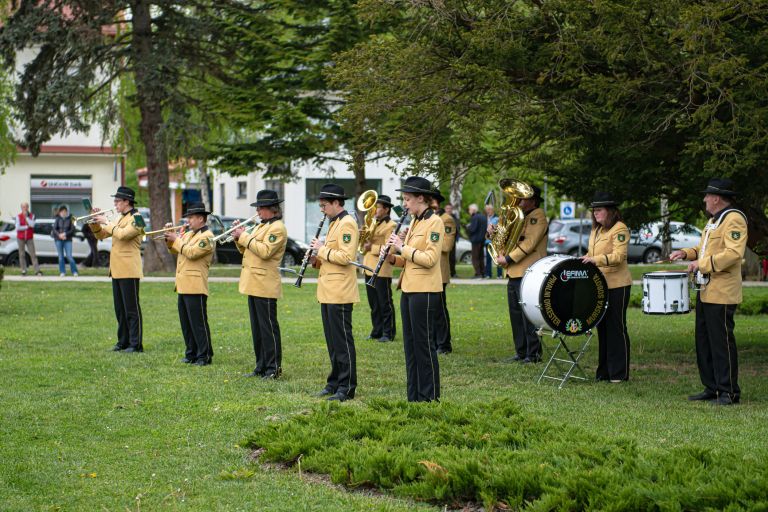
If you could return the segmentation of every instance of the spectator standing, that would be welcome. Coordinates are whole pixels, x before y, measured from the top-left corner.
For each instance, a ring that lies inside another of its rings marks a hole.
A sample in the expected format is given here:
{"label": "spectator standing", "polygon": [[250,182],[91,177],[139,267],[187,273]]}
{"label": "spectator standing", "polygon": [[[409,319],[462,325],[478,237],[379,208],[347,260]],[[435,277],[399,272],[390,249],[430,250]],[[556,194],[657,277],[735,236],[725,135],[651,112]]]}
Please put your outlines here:
{"label": "spectator standing", "polygon": [[484,263],[485,259],[483,254],[487,228],[487,220],[485,215],[480,213],[476,204],[471,204],[468,208],[468,212],[470,216],[470,221],[466,226],[467,231],[472,247],[472,262],[474,269],[474,279],[482,279],[484,272]]}
{"label": "spectator standing", "polygon": [[58,209],[58,215],[55,219],[51,234],[55,241],[56,248],[57,248],[60,277],[65,277],[66,273],[65,257],[71,268],[72,275],[76,277],[78,276],[77,268],[72,253],[72,241],[75,229],[74,222],[68,211],[67,207],[63,205]]}
{"label": "spectator standing", "polygon": [[[490,245],[490,233],[491,229],[495,229],[498,224],[499,219],[495,212],[493,205],[486,205],[485,210],[487,222],[487,228],[489,233],[489,237],[485,241],[485,246]],[[492,276],[492,271],[493,263],[491,255],[484,246],[485,268],[484,277],[490,279]],[[501,278],[502,274],[502,270],[501,266],[497,265],[497,278]]]}
{"label": "spectator standing", "polygon": [[27,275],[27,268],[26,253],[29,253],[36,275],[42,276],[36,254],[33,235],[34,237],[35,216],[29,210],[29,204],[25,202],[21,204],[21,211],[16,217],[16,223],[18,246],[19,261],[22,275]]}

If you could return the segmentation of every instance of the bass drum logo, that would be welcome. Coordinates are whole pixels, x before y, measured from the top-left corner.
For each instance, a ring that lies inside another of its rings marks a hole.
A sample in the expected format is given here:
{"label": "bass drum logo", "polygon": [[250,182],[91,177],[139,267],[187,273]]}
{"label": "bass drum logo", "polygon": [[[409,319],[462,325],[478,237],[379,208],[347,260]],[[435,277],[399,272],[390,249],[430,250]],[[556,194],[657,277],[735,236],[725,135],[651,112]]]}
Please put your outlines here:
{"label": "bass drum logo", "polygon": [[582,324],[581,320],[573,318],[575,319],[570,319],[566,321],[565,327],[565,331],[569,333],[574,334],[582,332],[582,328],[583,324]]}

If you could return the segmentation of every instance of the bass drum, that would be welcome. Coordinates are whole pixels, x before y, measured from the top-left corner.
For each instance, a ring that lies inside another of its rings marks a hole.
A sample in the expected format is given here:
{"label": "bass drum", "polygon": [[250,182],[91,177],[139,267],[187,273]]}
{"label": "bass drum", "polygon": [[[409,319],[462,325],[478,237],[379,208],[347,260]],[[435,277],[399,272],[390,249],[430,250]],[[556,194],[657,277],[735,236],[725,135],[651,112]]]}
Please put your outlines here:
{"label": "bass drum", "polygon": [[562,255],[552,255],[539,260],[528,268],[522,279],[520,296],[522,309],[527,319],[537,328],[545,328],[569,336],[580,335],[590,330],[600,322],[608,306],[607,297],[608,288],[605,278],[596,265],[583,263],[580,259]]}

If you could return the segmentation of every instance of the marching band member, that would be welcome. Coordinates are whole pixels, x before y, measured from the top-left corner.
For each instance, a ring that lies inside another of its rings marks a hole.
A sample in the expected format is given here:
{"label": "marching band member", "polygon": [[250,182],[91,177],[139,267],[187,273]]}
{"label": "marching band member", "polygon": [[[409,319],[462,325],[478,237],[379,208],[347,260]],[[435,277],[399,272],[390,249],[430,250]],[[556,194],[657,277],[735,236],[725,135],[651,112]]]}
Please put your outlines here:
{"label": "marching band member", "polygon": [[[367,339],[376,339],[381,342],[393,341],[396,333],[396,323],[391,286],[392,278],[392,265],[386,262],[382,265],[373,287],[365,286],[371,313],[372,330]],[[373,269],[377,264],[381,248],[395,228],[395,222],[390,219],[390,213],[393,205],[389,196],[379,194],[375,216],[377,221],[373,234],[364,245],[364,257],[363,264]],[[366,270],[365,275],[369,278],[373,273]]]}
{"label": "marching band member", "polygon": [[741,267],[747,241],[747,220],[745,214],[732,206],[736,194],[731,179],[715,178],[710,180],[704,192],[705,209],[711,216],[698,247],[674,251],[669,258],[673,260],[692,260],[688,267],[689,272],[709,278],[708,283],[697,293],[695,334],[697,361],[701,380],[705,388],[702,392],[688,397],[692,401],[707,400],[716,405],[729,405],[738,403],[740,399],[740,389],[738,383],[738,361],[734,333],[734,314],[737,306],[742,300]]}
{"label": "marching band member", "polygon": [[343,401],[354,398],[357,384],[355,347],[352,331],[352,318],[353,303],[359,302],[359,293],[357,281],[356,268],[348,263],[356,259],[359,236],[357,223],[344,208],[345,195],[342,187],[332,184],[327,184],[322,187],[318,197],[321,211],[327,216],[330,221],[325,241],[316,238],[311,241],[310,248],[317,252],[315,263],[320,265],[317,290],[317,298],[321,305],[321,313],[324,331],[331,364],[331,370],[325,387],[317,396],[330,400]]}
{"label": "marching band member", "polygon": [[[390,263],[404,267],[397,285],[402,291],[400,306],[401,310],[407,379],[407,401],[437,401],[440,396],[439,368],[434,333],[435,319],[440,307],[440,299],[443,288],[440,262],[445,228],[441,219],[430,207],[430,202],[435,193],[430,182],[422,177],[409,177],[399,191],[403,192],[403,199],[409,213],[413,215],[413,221],[404,240],[394,233],[389,237],[388,244],[397,254],[389,254]],[[382,255],[386,249],[382,247]]]}
{"label": "marching band member", "polygon": [[282,298],[281,276],[278,270],[283,258],[287,243],[287,231],[283,222],[280,204],[284,201],[279,198],[275,191],[265,189],[257,192],[257,201],[250,205],[256,209],[262,223],[248,229],[242,227],[232,232],[238,249],[243,255],[242,267],[238,291],[248,297],[248,302],[253,345],[256,362],[254,370],[247,377],[260,377],[264,379],[277,379],[282,373],[282,351],[280,327],[277,318],[277,300]]}
{"label": "marching band member", "polygon": [[175,281],[178,298],[178,309],[182,333],[185,343],[185,356],[182,362],[204,366],[212,363],[213,351],[207,313],[208,281],[209,269],[213,258],[214,246],[210,239],[214,236],[206,224],[209,213],[202,202],[189,204],[183,217],[188,220],[189,230],[180,235],[173,231],[166,231],[164,235],[166,243],[171,253],[178,255]]}
{"label": "marching band member", "polygon": [[120,186],[114,196],[114,207],[121,216],[116,222],[107,222],[105,215],[94,216],[90,222],[93,233],[99,240],[112,237],[112,251],[110,257],[110,275],[112,279],[113,298],[116,317],[118,323],[117,342],[111,350],[127,352],[143,352],[143,336],[142,315],[139,300],[139,284],[143,274],[140,248],[143,235],[142,229],[136,226],[133,215],[139,212],[135,209],[135,193],[130,187]]}
{"label": "marching band member", "polygon": [[602,320],[597,326],[599,345],[599,360],[595,380],[619,383],[629,379],[630,343],[626,325],[626,313],[629,302],[632,280],[627,261],[627,253],[630,236],[627,226],[622,222],[618,204],[608,192],[597,192],[590,206],[592,210],[592,230],[590,235],[588,254],[581,259],[585,263],[594,263],[604,273],[608,288],[608,307]]}
{"label": "marching band member", "polygon": [[532,185],[535,194],[530,198],[520,199],[519,206],[524,214],[524,226],[517,244],[509,254],[499,254],[496,263],[505,268],[508,279],[507,289],[508,307],[516,353],[512,360],[524,363],[535,363],[541,360],[541,343],[536,331],[536,326],[529,322],[525,316],[520,304],[521,298],[521,282],[526,270],[537,261],[546,256],[548,223],[544,209],[540,208],[541,196],[541,188]]}
{"label": "marching band member", "polygon": [[444,223],[444,236],[440,260],[440,266],[442,282],[442,288],[440,306],[435,317],[435,327],[434,331],[438,355],[452,353],[450,317],[447,305],[446,289],[451,277],[449,257],[454,247],[456,236],[456,223],[454,218],[439,206],[445,199],[436,188],[429,205]]}

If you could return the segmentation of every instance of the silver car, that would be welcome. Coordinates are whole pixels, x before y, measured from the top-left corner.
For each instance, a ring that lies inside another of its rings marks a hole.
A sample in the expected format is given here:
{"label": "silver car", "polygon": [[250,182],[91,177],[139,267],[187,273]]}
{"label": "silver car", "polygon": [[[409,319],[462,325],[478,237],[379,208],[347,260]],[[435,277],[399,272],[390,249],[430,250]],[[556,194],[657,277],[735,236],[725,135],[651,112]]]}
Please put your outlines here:
{"label": "silver car", "polygon": [[[38,219],[35,224],[34,233],[35,252],[40,262],[54,262],[59,261],[54,239],[50,235],[53,224],[53,219]],[[7,266],[19,266],[19,253],[14,222],[2,221],[0,225],[0,262]],[[73,238],[73,256],[76,261],[80,261],[86,258],[90,252],[90,248],[79,227],[77,227]],[[100,266],[108,266],[112,246],[111,237],[103,240],[99,240],[97,245],[99,262]],[[27,254],[27,262],[31,265],[31,259]]]}
{"label": "silver car", "polygon": [[592,223],[590,219],[555,219],[550,222],[548,234],[547,249],[547,254],[566,254],[572,256],[586,255],[588,248],[588,244]]}
{"label": "silver car", "polygon": [[[662,250],[661,230],[662,222],[647,225],[631,232],[630,243],[628,249],[628,261],[633,262],[640,262],[649,264],[658,262],[661,258]],[[691,225],[681,222],[671,221],[670,230],[672,250],[690,247],[695,247],[699,244],[702,233],[699,229]]]}

